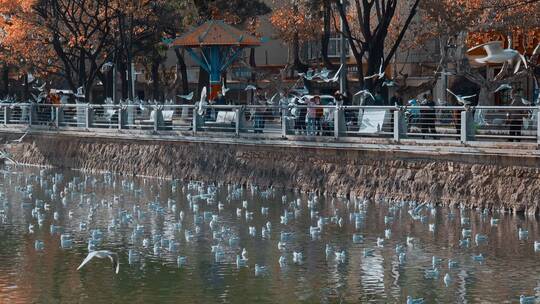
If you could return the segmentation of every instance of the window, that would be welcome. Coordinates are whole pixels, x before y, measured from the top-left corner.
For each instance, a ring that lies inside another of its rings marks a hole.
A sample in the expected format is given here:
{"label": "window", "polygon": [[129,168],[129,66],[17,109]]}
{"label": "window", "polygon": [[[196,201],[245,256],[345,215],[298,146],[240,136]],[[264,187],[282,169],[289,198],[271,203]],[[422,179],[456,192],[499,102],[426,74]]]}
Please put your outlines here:
{"label": "window", "polygon": [[[328,52],[328,56],[331,58],[339,58],[341,55],[341,41],[340,36],[334,35],[329,39]],[[318,59],[321,55],[321,50],[322,46],[320,41],[312,41],[307,44],[307,55],[309,59]],[[346,48],[345,52],[347,57],[349,54],[349,46],[347,41],[346,44]]]}

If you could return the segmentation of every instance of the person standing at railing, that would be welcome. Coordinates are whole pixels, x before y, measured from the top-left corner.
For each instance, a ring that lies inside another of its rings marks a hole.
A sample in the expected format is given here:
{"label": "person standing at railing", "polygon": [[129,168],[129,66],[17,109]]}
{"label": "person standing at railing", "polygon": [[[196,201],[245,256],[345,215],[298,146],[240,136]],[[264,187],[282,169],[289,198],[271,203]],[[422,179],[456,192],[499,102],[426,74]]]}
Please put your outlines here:
{"label": "person standing at railing", "polygon": [[322,129],[323,135],[326,135],[330,133],[334,128],[334,119],[335,107],[334,109],[335,104],[332,100],[326,105],[329,107],[324,108],[323,112]]}
{"label": "person standing at railing", "polygon": [[390,101],[390,104],[397,107],[404,106],[403,99],[398,91],[395,91]]}
{"label": "person standing at railing", "polygon": [[298,100],[294,102],[299,106],[297,108],[298,114],[297,118],[295,120],[295,128],[297,132],[297,133],[301,134],[306,131],[306,125],[307,109],[304,104],[298,104]]}
{"label": "person standing at railing", "polygon": [[256,101],[253,118],[254,122],[254,133],[263,133],[263,130],[265,126],[266,103],[266,99],[265,98],[260,91],[257,91],[257,93],[255,96],[255,101]]}
{"label": "person standing at railing", "polygon": [[324,114],[324,110],[321,106],[321,100],[320,96],[316,96],[312,99],[314,99],[315,107],[316,107],[315,112],[316,110],[315,128],[315,132],[320,135],[322,135],[322,122]]}
{"label": "person standing at railing", "polygon": [[307,135],[311,136],[316,135],[316,130],[317,112],[315,106],[317,106],[316,99],[316,97],[308,99],[307,106],[308,106],[307,111]]}
{"label": "person standing at railing", "polygon": [[437,134],[436,127],[436,121],[437,117],[436,116],[435,103],[432,98],[431,94],[424,94],[424,98],[421,105],[425,107],[430,107],[427,109],[423,109],[420,111],[421,115],[421,123],[422,127],[421,127],[423,135],[426,136],[426,134]]}

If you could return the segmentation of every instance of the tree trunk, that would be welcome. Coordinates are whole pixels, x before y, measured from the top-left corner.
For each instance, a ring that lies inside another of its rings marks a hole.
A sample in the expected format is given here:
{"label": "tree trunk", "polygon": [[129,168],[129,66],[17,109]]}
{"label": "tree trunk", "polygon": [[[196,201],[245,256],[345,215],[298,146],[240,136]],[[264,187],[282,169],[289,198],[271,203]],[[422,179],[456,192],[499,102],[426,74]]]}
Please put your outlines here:
{"label": "tree trunk", "polygon": [[187,71],[187,67],[183,56],[179,49],[175,49],[175,52],[181,75],[182,87],[182,94],[187,95],[189,92],[189,85]]}
{"label": "tree trunk", "polygon": [[481,86],[478,99],[478,105],[481,106],[493,106],[494,104],[494,95],[488,87],[482,86]]}
{"label": "tree trunk", "polygon": [[252,69],[251,76],[251,81],[254,82],[256,81],[257,77],[255,70],[256,66],[256,57],[255,48],[251,48],[250,51],[249,63]]}
{"label": "tree trunk", "polygon": [[207,87],[207,93],[209,89],[208,87],[209,85],[209,76],[208,72],[201,67],[200,70],[199,75],[198,88],[199,96],[202,91],[203,87]]}
{"label": "tree trunk", "polygon": [[295,33],[293,41],[293,61],[295,69],[299,72],[306,73],[309,67],[302,62],[301,63],[300,54],[300,45],[298,33]]}
{"label": "tree trunk", "polygon": [[3,68],[2,72],[3,88],[2,92],[1,97],[5,97],[9,95],[9,68],[6,64]]}
{"label": "tree trunk", "polygon": [[159,66],[159,60],[155,58],[152,62],[151,68],[152,80],[152,93],[153,99],[158,100],[162,99],[161,98],[159,90],[160,88]]}
{"label": "tree trunk", "polygon": [[329,44],[331,32],[331,8],[329,0],[324,0],[323,3],[324,7],[323,16],[323,32],[321,40],[321,54],[323,62],[326,67],[331,70],[335,69],[334,65],[329,58],[328,53]]}
{"label": "tree trunk", "polygon": [[30,97],[29,88],[28,75],[26,72],[23,78],[24,84],[23,96],[23,100],[28,101]]}

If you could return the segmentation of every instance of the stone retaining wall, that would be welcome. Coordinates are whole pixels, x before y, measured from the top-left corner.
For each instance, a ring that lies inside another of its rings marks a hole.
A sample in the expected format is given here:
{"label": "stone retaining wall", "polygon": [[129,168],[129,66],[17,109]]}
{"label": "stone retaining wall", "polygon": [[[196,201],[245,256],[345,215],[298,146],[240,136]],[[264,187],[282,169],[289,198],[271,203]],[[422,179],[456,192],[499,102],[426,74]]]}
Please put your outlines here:
{"label": "stone retaining wall", "polygon": [[206,181],[219,181],[291,188],[307,191],[315,190],[336,194],[354,194],[364,197],[374,197],[381,196],[451,204],[463,203],[470,207],[508,208],[514,212],[539,213],[540,185],[540,161],[534,158],[527,160],[481,155],[474,156],[457,154],[437,156],[378,151],[346,150],[324,148],[293,148],[267,145],[261,146],[170,141],[129,141],[121,139],[85,138],[60,135],[32,135],[25,143],[8,146],[16,160],[22,163],[96,171],[111,171],[124,174],[139,175]]}

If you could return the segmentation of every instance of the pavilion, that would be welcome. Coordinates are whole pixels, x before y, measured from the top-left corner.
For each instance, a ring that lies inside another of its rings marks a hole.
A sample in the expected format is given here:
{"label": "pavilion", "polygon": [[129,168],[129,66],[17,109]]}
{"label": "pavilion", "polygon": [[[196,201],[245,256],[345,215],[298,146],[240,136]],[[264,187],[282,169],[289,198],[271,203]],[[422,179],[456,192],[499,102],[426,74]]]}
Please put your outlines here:
{"label": "pavilion", "polygon": [[220,20],[211,20],[197,27],[173,41],[172,46],[183,48],[188,52],[198,65],[199,65],[209,74],[210,82],[209,99],[213,100],[221,89],[222,81],[221,76],[242,53],[243,49],[257,47],[262,44],[257,38],[232,26],[231,26]]}

